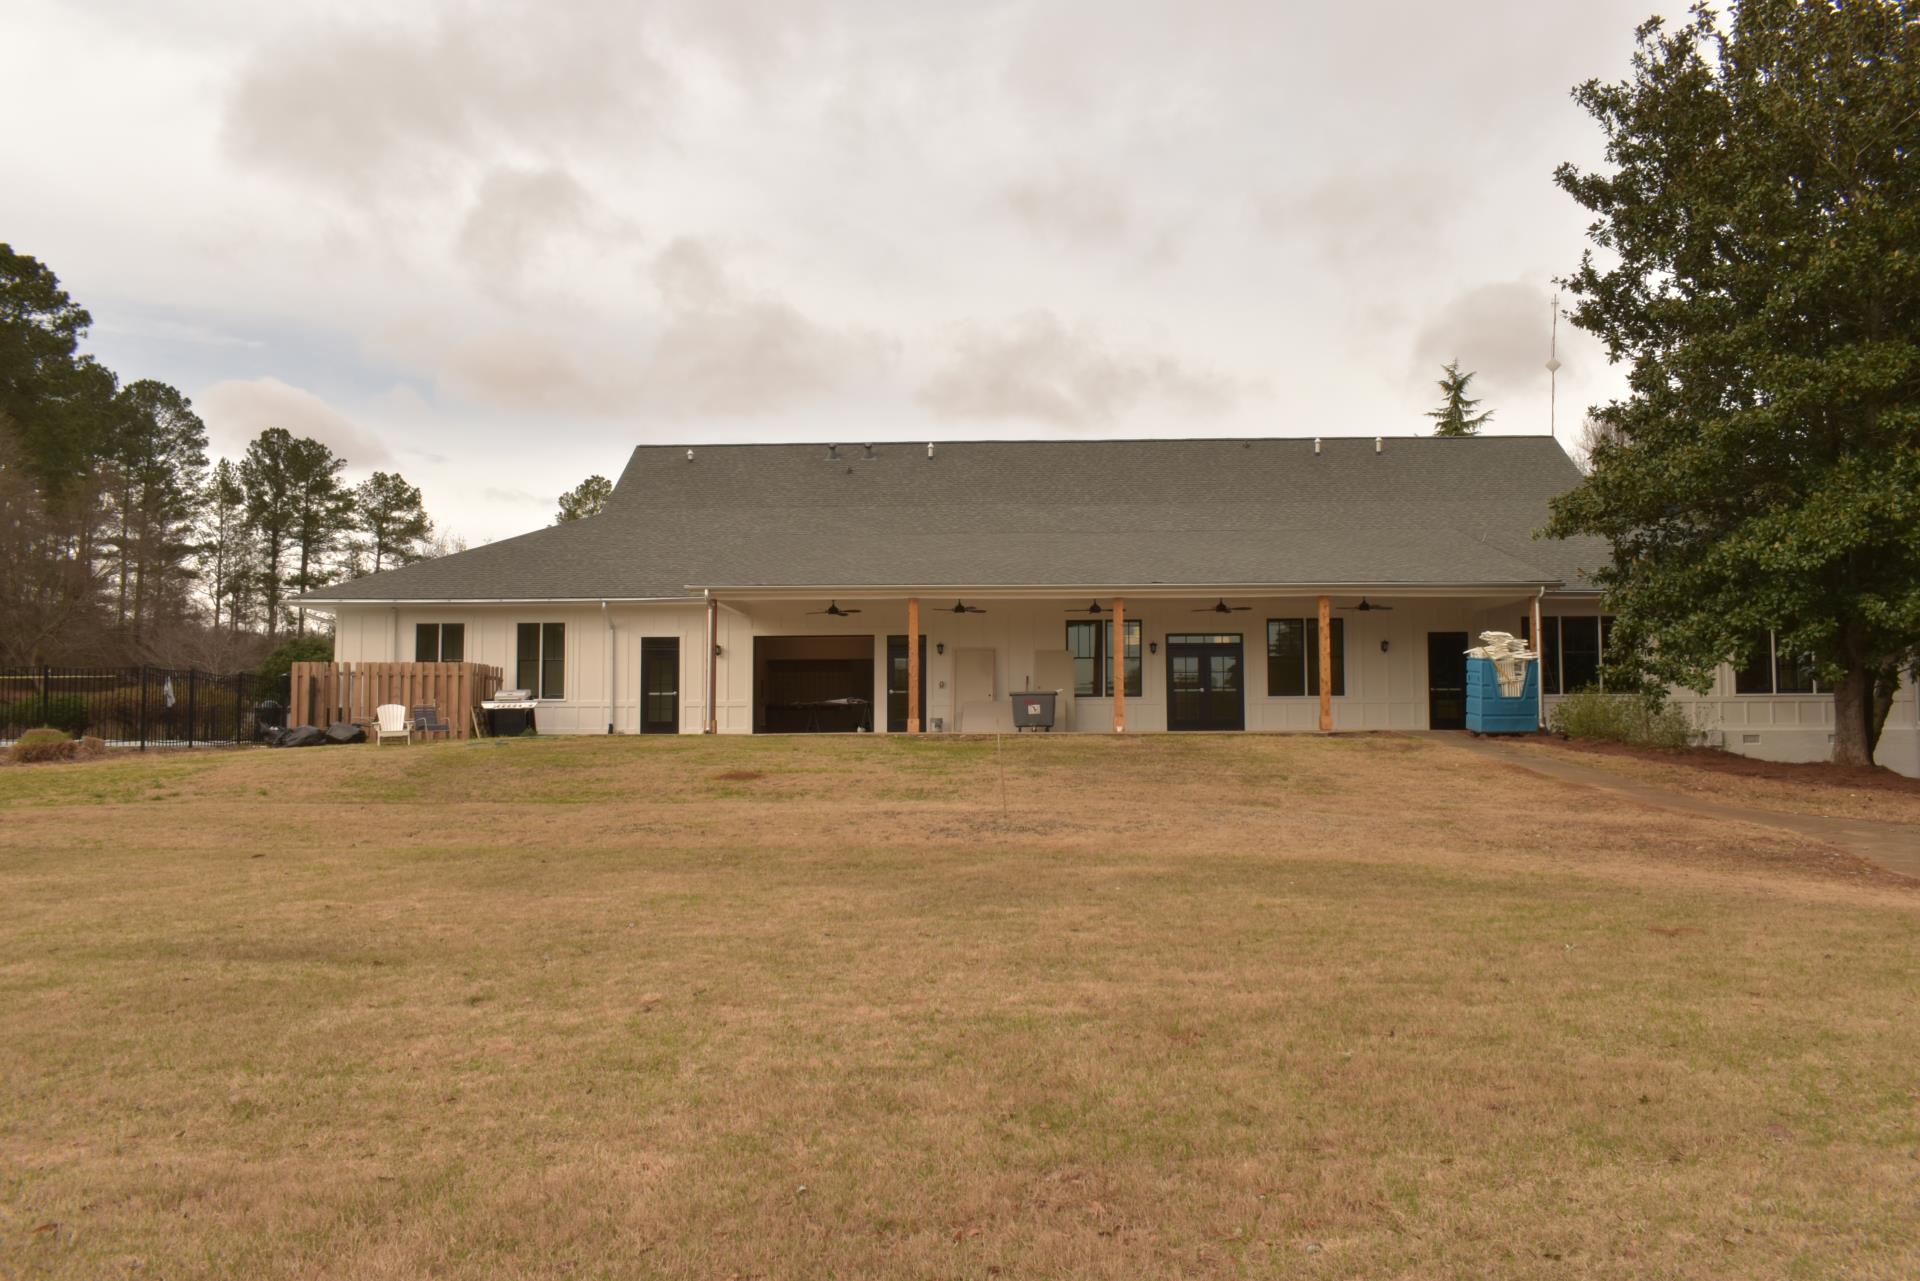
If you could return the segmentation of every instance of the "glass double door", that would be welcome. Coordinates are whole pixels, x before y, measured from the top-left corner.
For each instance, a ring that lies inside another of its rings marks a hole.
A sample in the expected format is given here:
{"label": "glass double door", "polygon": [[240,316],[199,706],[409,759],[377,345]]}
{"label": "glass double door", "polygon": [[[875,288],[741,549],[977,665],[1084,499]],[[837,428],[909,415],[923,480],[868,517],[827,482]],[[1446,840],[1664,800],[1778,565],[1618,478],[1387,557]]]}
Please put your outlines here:
{"label": "glass double door", "polygon": [[1168,729],[1186,731],[1218,731],[1245,729],[1242,636],[1235,634],[1167,637]]}

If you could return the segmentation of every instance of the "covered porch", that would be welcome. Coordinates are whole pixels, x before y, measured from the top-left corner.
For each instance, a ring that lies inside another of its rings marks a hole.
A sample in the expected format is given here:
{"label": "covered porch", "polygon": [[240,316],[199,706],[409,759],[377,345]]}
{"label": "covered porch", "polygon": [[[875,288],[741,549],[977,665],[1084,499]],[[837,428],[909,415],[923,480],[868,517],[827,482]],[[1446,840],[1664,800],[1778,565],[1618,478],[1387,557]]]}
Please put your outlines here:
{"label": "covered porch", "polygon": [[1488,628],[1536,636],[1542,591],[1538,586],[1405,587],[1359,585],[1335,588],[909,589],[836,588],[791,590],[706,589],[705,613],[706,671],[685,673],[700,730],[710,733],[830,732],[967,733],[1012,731],[1011,695],[1044,688],[1063,691],[1056,729],[1066,732],[1249,731],[1296,732],[1447,728],[1464,725],[1464,651]]}

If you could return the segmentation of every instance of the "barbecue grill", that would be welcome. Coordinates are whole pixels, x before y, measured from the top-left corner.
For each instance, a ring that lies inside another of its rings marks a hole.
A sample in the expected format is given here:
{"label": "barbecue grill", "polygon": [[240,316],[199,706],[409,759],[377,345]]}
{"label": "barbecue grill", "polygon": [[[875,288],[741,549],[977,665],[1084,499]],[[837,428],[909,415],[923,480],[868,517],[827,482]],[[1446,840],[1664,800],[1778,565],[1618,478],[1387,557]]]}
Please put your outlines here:
{"label": "barbecue grill", "polygon": [[498,690],[493,697],[482,701],[479,706],[485,714],[489,734],[496,736],[516,736],[536,728],[535,717],[537,703],[529,689]]}

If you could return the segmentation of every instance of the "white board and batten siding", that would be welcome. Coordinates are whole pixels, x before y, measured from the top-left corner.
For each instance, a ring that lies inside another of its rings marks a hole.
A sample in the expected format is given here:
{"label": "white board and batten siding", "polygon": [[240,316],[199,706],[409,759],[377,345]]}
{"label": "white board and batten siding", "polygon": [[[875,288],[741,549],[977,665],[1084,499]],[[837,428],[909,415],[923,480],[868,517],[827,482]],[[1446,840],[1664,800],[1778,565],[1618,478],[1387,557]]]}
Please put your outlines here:
{"label": "white board and batten siding", "polygon": [[[465,660],[501,667],[507,686],[517,685],[517,626],[523,622],[565,624],[566,696],[542,704],[538,724],[549,733],[605,733],[609,722],[608,618],[612,623],[612,723],[617,732],[637,733],[641,642],[667,636],[680,643],[680,732],[698,733],[704,725],[706,617],[703,601],[600,605],[337,606],[336,657],[339,661],[408,661],[414,657],[415,625],[456,621],[465,625]],[[952,601],[922,597],[922,632],[928,637],[926,724],[944,731],[1012,730],[1009,694],[1032,686],[1038,654],[1063,651],[1073,600],[985,600],[986,614],[955,615],[940,608]],[[1430,632],[1520,631],[1531,602],[1523,597],[1476,599],[1396,599],[1392,610],[1335,613],[1345,626],[1345,692],[1333,700],[1335,730],[1415,730],[1427,728],[1427,637]],[[1318,725],[1317,697],[1270,695],[1265,647],[1269,618],[1315,618],[1315,596],[1234,598],[1252,609],[1226,616],[1202,612],[1212,599],[1144,599],[1129,602],[1127,616],[1144,624],[1144,642],[1160,651],[1143,654],[1142,692],[1127,698],[1129,732],[1161,731],[1166,725],[1166,638],[1180,633],[1236,633],[1243,639],[1245,723],[1250,731],[1314,731]],[[884,731],[886,640],[907,630],[903,600],[842,600],[863,613],[841,621],[808,614],[819,602],[723,603],[718,612],[718,726],[722,733],[751,733],[754,725],[753,647],[756,636],[832,635],[872,638],[876,727]],[[1675,693],[1714,745],[1759,758],[1788,761],[1827,760],[1831,749],[1832,701],[1826,694],[1735,694],[1732,670],[1722,669],[1710,694]],[[1902,773],[1920,777],[1920,706],[1911,681],[1903,686],[1882,739],[1879,759]],[[1078,697],[1070,730],[1110,732],[1111,698]],[[1599,612],[1591,597],[1548,598],[1543,614],[1588,618]],[[991,693],[962,689],[967,682],[982,686],[991,671]]]}

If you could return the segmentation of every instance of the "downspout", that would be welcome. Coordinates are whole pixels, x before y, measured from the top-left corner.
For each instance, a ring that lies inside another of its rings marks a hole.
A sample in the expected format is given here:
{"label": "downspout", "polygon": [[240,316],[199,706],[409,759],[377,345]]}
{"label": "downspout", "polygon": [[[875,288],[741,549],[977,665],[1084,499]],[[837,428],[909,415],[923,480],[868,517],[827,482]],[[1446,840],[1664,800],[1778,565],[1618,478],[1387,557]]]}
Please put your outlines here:
{"label": "downspout", "polygon": [[615,634],[608,601],[603,599],[601,603],[605,625],[605,637],[607,654],[606,671],[607,713],[607,734],[612,735],[615,731]]}
{"label": "downspout", "polygon": [[717,686],[717,611],[718,603],[710,588],[702,590],[707,602],[706,653],[706,687],[705,692],[706,722],[703,733],[717,734],[717,709],[715,705]]}
{"label": "downspout", "polygon": [[[391,648],[392,660],[396,662],[404,661],[400,641],[400,636],[398,620],[398,608],[396,604],[390,611]],[[336,648],[338,643],[338,612],[336,612]]]}

